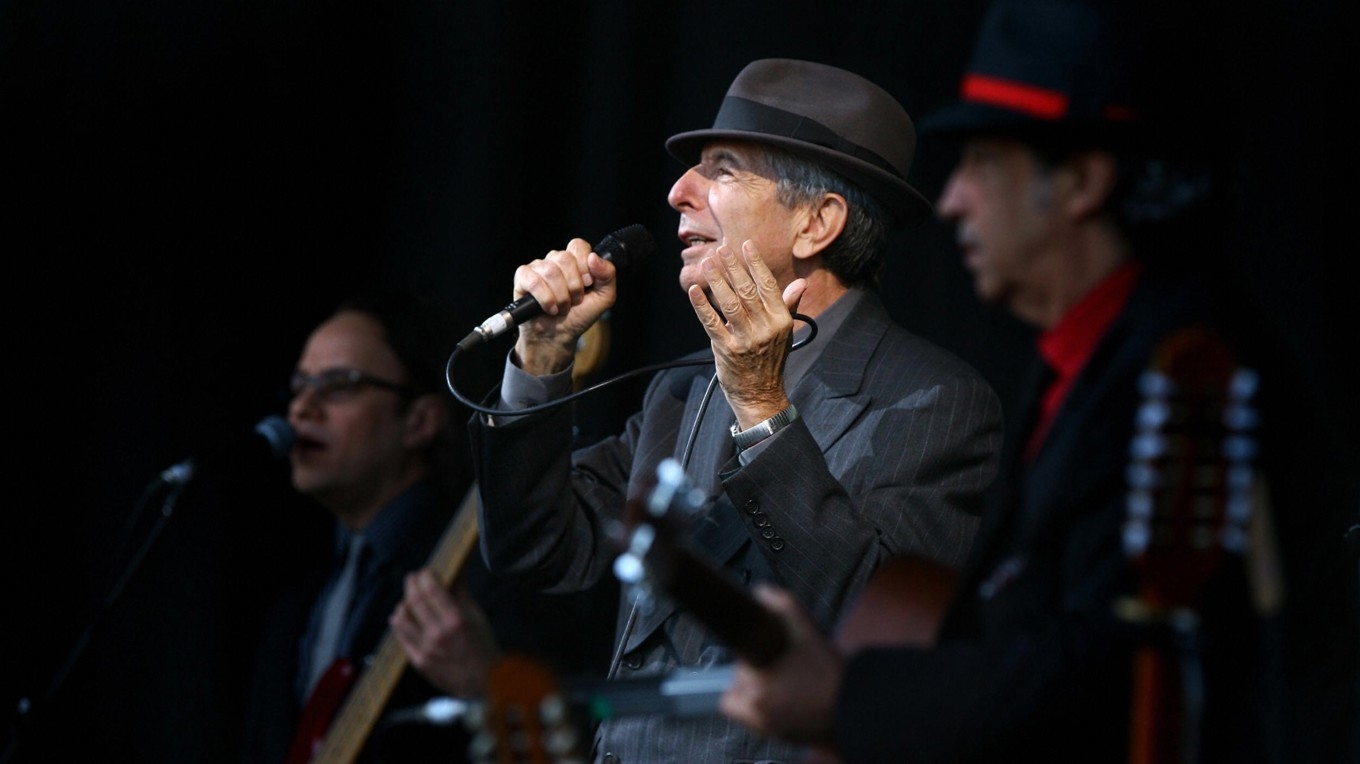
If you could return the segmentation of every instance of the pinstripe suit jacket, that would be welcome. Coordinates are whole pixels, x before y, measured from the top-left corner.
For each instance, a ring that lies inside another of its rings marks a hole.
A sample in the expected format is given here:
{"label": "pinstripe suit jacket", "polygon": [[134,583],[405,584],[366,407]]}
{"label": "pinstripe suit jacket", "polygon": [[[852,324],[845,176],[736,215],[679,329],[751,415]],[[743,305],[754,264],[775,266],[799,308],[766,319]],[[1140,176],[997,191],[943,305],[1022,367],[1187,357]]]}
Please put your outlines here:
{"label": "pinstripe suit jacket", "polygon": [[[801,418],[768,442],[750,464],[742,466],[733,452],[729,427],[735,418],[718,390],[701,418],[687,471],[709,498],[690,540],[742,582],[771,581],[790,589],[830,631],[881,561],[896,554],[912,553],[959,565],[965,557],[978,523],[982,495],[994,476],[1002,425],[1000,401],[979,374],[956,357],[892,323],[877,295],[867,294],[789,395]],[[630,418],[623,433],[570,454],[571,416],[563,408],[493,427],[474,419],[472,441],[482,494],[482,544],[489,568],[556,590],[579,588],[608,574],[617,551],[606,532],[629,498],[647,490],[661,460],[682,455],[714,367],[680,367],[659,374],[649,385],[641,411]],[[748,762],[797,760],[802,753],[794,747],[759,739],[715,714],[685,718],[659,716],[616,719],[603,723],[596,756],[620,762]],[[691,614],[659,600],[626,629],[627,605],[620,614],[620,638],[626,641],[618,677],[639,677],[730,662],[733,656]]]}

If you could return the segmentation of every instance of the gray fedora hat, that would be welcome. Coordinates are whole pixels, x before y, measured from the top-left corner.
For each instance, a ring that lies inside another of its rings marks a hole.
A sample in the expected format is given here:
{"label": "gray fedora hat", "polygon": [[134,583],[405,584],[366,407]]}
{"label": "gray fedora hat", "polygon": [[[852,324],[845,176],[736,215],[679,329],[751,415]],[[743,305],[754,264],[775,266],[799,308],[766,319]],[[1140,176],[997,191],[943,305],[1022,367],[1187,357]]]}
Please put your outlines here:
{"label": "gray fedora hat", "polygon": [[906,182],[916,147],[916,132],[912,120],[900,103],[882,88],[856,74],[824,64],[790,59],[764,59],[751,62],[739,73],[728,90],[711,128],[679,133],[666,140],[667,151],[688,165],[697,164],[704,145],[713,140],[741,140],[773,145],[816,162],[854,182],[884,205],[900,226],[914,226],[931,217],[932,207],[926,198]]}

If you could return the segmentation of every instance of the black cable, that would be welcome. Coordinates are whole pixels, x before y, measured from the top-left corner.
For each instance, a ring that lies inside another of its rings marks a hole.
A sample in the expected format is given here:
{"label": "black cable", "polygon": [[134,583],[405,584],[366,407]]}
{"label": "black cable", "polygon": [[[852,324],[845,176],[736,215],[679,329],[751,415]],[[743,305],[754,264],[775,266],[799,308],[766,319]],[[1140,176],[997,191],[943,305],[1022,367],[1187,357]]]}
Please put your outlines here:
{"label": "black cable", "polygon": [[[616,383],[639,375],[675,367],[706,365],[714,362],[712,356],[684,359],[652,365],[629,371],[558,399],[533,406],[512,410],[489,408],[473,402],[456,389],[453,379],[453,370],[456,360],[464,348],[457,346],[452,352],[446,365],[446,385],[454,397],[461,403],[476,412],[489,415],[524,415],[554,408]],[[606,675],[607,679],[614,679],[630,634],[636,621],[641,601],[633,595],[629,615],[610,662]],[[699,427],[714,390],[718,387],[716,372],[709,382],[687,439],[681,463],[686,468],[696,440]],[[793,317],[807,325],[809,329],[808,335],[791,346],[790,353],[803,348],[816,338],[818,331],[817,323],[807,316],[794,312]]]}
{"label": "black cable", "polygon": [[[670,368],[713,364],[712,356],[678,360],[651,365],[632,370],[559,398],[537,405],[509,410],[486,407],[470,400],[457,389],[452,378],[455,361],[464,350],[460,346],[454,348],[446,364],[445,377],[446,385],[455,399],[475,412],[495,416],[520,416],[552,409],[614,384],[640,375]],[[794,319],[805,323],[809,328],[808,336],[792,345],[790,352],[803,348],[815,339],[818,331],[817,325],[809,316],[793,313]]]}

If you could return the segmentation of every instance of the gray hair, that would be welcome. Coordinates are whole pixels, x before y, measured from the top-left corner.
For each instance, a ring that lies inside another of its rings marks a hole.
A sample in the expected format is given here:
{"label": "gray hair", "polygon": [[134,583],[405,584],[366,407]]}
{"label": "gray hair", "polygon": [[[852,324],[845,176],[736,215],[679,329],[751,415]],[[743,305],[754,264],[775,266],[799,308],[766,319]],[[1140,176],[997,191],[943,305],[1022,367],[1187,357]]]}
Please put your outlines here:
{"label": "gray hair", "polygon": [[761,145],[765,160],[777,182],[777,197],[781,204],[789,208],[815,204],[827,193],[838,193],[846,199],[848,208],[845,229],[821,254],[826,267],[847,287],[877,288],[885,256],[889,217],[886,210],[880,202],[857,185],[819,164],[777,147]]}

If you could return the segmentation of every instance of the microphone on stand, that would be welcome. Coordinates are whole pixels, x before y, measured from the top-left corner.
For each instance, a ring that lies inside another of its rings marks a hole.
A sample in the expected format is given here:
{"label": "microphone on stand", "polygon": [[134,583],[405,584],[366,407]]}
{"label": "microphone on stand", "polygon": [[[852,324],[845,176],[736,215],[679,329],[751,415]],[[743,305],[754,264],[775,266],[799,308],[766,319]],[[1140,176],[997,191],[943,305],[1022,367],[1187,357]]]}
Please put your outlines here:
{"label": "microphone on stand", "polygon": [[229,459],[237,460],[254,456],[276,460],[287,458],[296,440],[296,434],[285,417],[272,414],[260,420],[249,434],[240,440],[228,439],[209,448],[206,454],[192,457],[173,465],[160,473],[159,480],[162,484],[181,485],[188,483],[202,470],[205,463],[211,466],[218,463],[225,463]]}
{"label": "microphone on stand", "polygon": [[[605,236],[594,248],[598,255],[614,264],[620,270],[628,268],[634,261],[640,261],[653,255],[657,249],[655,240],[645,227],[639,224],[633,224]],[[509,304],[500,312],[489,317],[458,343],[458,348],[465,352],[498,336],[542,313],[542,306],[530,295],[526,295]]]}

